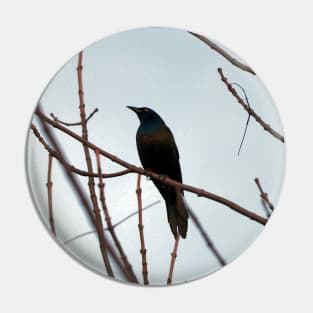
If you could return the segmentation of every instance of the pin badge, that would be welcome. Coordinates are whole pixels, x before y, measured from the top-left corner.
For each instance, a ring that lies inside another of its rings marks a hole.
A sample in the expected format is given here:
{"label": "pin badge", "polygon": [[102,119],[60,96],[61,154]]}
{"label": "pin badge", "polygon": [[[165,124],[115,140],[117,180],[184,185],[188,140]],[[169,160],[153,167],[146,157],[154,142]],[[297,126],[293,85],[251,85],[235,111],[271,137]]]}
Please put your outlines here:
{"label": "pin badge", "polygon": [[237,55],[216,41],[191,31],[157,27],[128,30],[107,37],[84,49],[70,59],[51,80],[39,100],[32,118],[28,136],[26,153],[28,179],[34,203],[45,226],[59,245],[83,265],[104,276],[125,283],[154,286],[163,286],[188,282],[217,271],[239,256],[259,235],[275,210],[285,171],[285,140],[279,115],[271,97],[254,70]]}

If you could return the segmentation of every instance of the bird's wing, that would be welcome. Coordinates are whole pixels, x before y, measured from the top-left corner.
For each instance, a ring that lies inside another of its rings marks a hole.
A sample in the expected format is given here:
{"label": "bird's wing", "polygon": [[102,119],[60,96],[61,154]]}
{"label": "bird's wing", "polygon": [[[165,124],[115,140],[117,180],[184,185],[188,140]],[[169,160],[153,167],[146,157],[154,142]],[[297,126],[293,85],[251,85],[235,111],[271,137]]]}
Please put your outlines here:
{"label": "bird's wing", "polygon": [[171,156],[168,161],[169,161],[168,176],[177,181],[182,182],[182,177],[179,159],[179,152],[173,135],[170,129],[166,126],[165,125],[165,130],[167,134],[169,148],[170,146]]}
{"label": "bird's wing", "polygon": [[177,160],[179,160],[179,158],[180,158],[178,149],[173,135],[170,129],[170,127],[169,129],[166,125],[165,127],[168,133],[169,137],[169,141],[175,152]]}

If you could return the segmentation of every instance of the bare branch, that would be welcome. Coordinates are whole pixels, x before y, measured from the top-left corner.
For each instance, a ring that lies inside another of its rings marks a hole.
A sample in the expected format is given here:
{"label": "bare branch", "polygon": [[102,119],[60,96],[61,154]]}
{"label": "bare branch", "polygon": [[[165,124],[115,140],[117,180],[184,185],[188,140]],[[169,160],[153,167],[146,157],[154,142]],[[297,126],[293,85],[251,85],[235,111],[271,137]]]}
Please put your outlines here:
{"label": "bare branch", "polygon": [[277,139],[284,143],[284,137],[277,132],[273,129],[272,129],[270,125],[264,122],[260,116],[256,114],[256,112],[247,104],[245,102],[238,94],[236,91],[228,81],[229,80],[225,77],[221,68],[218,68],[218,71],[221,77],[221,79],[225,84],[232,95],[234,96],[244,109],[246,111],[262,126],[264,130],[268,132]]}
{"label": "bare branch", "polygon": [[[108,274],[110,277],[114,277],[113,271],[108,256],[105,245],[103,243],[104,232],[97,198],[95,191],[95,187],[94,178],[89,176],[88,179],[88,184],[90,195],[91,200],[93,205],[93,209],[96,222],[96,227],[100,236],[99,237],[100,248],[105,266]],[[86,140],[88,140],[88,134],[86,118],[84,99],[83,85],[82,76],[82,61],[83,53],[84,52],[80,51],[78,59],[77,73],[78,79],[78,83],[79,91],[78,89],[79,97],[79,107],[81,120],[82,132],[82,137]],[[83,147],[85,155],[86,162],[88,170],[88,173],[93,173],[93,169],[88,146],[83,143]]]}
{"label": "bare branch", "polygon": [[106,203],[105,199],[104,190],[105,185],[102,178],[102,173],[100,157],[98,150],[95,150],[97,165],[99,177],[99,185],[98,183],[100,194],[100,199],[105,218],[106,223],[109,231],[117,249],[118,250],[123,263],[126,269],[133,278],[136,279],[135,275],[125,253],[119,240],[114,230]]}
{"label": "bare branch", "polygon": [[238,157],[239,155],[245,138],[249,123],[251,115],[251,107],[245,90],[240,84],[236,83],[232,83],[230,84],[238,86],[241,89],[244,94],[246,102],[248,106],[249,110],[248,116],[245,127],[241,142],[238,151]]}
{"label": "bare branch", "polygon": [[141,247],[140,251],[142,258],[142,272],[144,284],[147,285],[149,284],[148,277],[147,259],[146,255],[147,251],[145,246],[144,233],[143,229],[144,229],[142,214],[142,201],[141,192],[142,194],[141,185],[141,176],[142,175],[138,174],[137,179],[137,187],[136,191],[138,204],[138,226],[140,238]]}
{"label": "bare branch", "polygon": [[34,124],[31,124],[31,129],[39,141],[43,146],[49,153],[51,155],[58,160],[65,167],[70,171],[82,176],[100,178],[98,177],[105,178],[112,178],[122,176],[133,172],[132,170],[128,169],[112,173],[104,174],[105,173],[98,174],[100,173],[90,173],[86,171],[79,169],[72,165],[68,163],[62,163],[63,162],[59,155],[50,147],[40,134],[38,130]]}
{"label": "bare branch", "polygon": [[219,262],[221,266],[225,266],[226,264],[226,262],[217,249],[212,241],[209,237],[203,226],[201,224],[199,220],[193,211],[189,208],[188,207],[188,212],[191,218],[194,222],[196,226],[200,232],[208,247],[215,256]]}
{"label": "bare branch", "polygon": [[[133,212],[112,225],[113,229],[126,221],[134,216],[138,214],[138,210],[137,210]],[[97,231],[93,230],[91,231],[85,232],[69,239],[65,241],[64,240],[64,244],[67,244],[75,240],[88,235],[92,234],[96,232]],[[143,207],[142,211],[144,211],[160,203],[160,200],[158,200],[144,207]],[[109,230],[108,226],[107,228],[104,228],[105,231]]]}
{"label": "bare branch", "polygon": [[149,171],[143,169],[127,162],[115,156],[104,150],[92,143],[86,140],[77,134],[50,119],[38,110],[37,109],[36,114],[49,124],[55,128],[67,134],[73,138],[85,144],[90,148],[94,150],[98,150],[100,154],[106,157],[112,161],[119,164],[124,167],[132,171],[145,176],[150,177],[172,187],[181,189],[195,194],[200,197],[204,197],[210,199],[214,201],[222,204],[226,206],[240,214],[249,218],[263,225],[265,225],[268,220],[258,215],[253,212],[247,210],[232,201],[210,192],[188,185],[180,183],[168,177]]}
{"label": "bare branch", "polygon": [[174,246],[173,250],[171,254],[171,258],[169,272],[167,282],[167,283],[169,286],[172,282],[173,273],[174,269],[175,261],[177,256],[177,252],[179,243],[180,235],[178,231]]}
{"label": "bare branch", "polygon": [[[64,167],[66,175],[70,183],[74,189],[83,208],[85,209],[92,224],[96,226],[96,222],[91,208],[88,200],[84,192],[75,176],[65,167]],[[57,140],[50,130],[46,123],[44,119],[39,116],[45,116],[41,112],[40,108],[38,105],[36,111],[38,114],[40,123],[46,136],[56,151],[56,152],[60,157],[62,165],[68,163],[66,156],[62,150]],[[101,232],[97,232],[100,241],[107,249],[117,265],[121,272],[129,282],[138,283],[129,274],[125,269],[116,254],[112,247],[104,235],[102,237]]]}
{"label": "bare branch", "polygon": [[250,72],[251,74],[256,75],[254,71],[247,65],[241,62],[233,57],[223,49],[215,43],[207,38],[199,34],[191,32],[188,32],[192,35],[198,38],[212,49],[214,50],[225,58],[231,63],[239,68],[244,71]]}
{"label": "bare branch", "polygon": [[[78,126],[82,125],[82,124],[81,120],[80,122],[71,123],[65,122],[59,119],[52,113],[50,113],[50,115],[53,119],[53,120],[66,126]],[[93,117],[93,115],[99,111],[97,107],[96,109],[94,109],[86,119],[86,123],[87,122]]]}
{"label": "bare branch", "polygon": [[53,184],[51,179],[52,169],[52,164],[53,158],[52,154],[49,153],[48,165],[47,184],[46,183],[48,194],[48,198],[49,216],[50,228],[53,235],[56,237],[56,233],[54,220],[53,211],[52,189]]}
{"label": "bare branch", "polygon": [[266,211],[267,216],[270,217],[271,213],[274,209],[274,207],[270,200],[269,201],[268,195],[269,194],[265,193],[262,187],[258,178],[255,178],[255,182],[260,192],[260,196],[262,200],[263,205]]}

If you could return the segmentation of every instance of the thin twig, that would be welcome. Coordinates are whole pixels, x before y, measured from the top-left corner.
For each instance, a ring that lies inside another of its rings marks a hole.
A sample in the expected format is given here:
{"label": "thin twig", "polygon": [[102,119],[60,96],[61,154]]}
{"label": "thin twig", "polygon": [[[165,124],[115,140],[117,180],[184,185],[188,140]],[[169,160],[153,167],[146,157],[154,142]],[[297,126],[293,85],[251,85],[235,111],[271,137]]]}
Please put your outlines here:
{"label": "thin twig", "polygon": [[91,143],[72,131],[48,118],[48,117],[40,112],[36,111],[36,114],[49,124],[55,128],[67,134],[73,138],[85,144],[90,148],[94,150],[98,150],[100,154],[106,157],[112,161],[119,164],[124,167],[132,171],[145,176],[150,177],[172,187],[181,189],[195,194],[200,197],[204,197],[210,199],[214,201],[222,204],[226,206],[240,214],[253,220],[263,225],[266,225],[267,220],[253,212],[249,211],[232,201],[210,192],[188,185],[180,183],[168,177],[149,171],[143,169],[127,162]]}
{"label": "thin twig", "polygon": [[[274,209],[274,205],[271,202],[268,197],[268,195],[263,189],[258,178],[255,178],[255,182],[260,192],[260,196],[262,200],[264,207],[266,210],[267,216],[270,217],[271,213]],[[270,208],[270,212],[269,210]]]}
{"label": "thin twig", "polygon": [[112,178],[122,176],[133,172],[132,170],[128,169],[123,170],[116,172],[104,174],[104,173],[98,174],[100,173],[90,173],[86,171],[80,169],[68,163],[61,163],[63,162],[58,154],[51,148],[40,134],[37,128],[34,124],[31,124],[31,129],[36,137],[46,150],[64,166],[69,170],[77,174],[82,176],[100,178],[98,177],[105,178]]}
{"label": "thin twig", "polygon": [[[82,137],[86,140],[88,140],[88,134],[86,118],[85,108],[83,87],[82,74],[82,67],[83,69],[82,62],[83,53],[84,52],[80,51],[78,59],[77,73],[78,79],[78,83],[79,103],[80,103],[79,107],[81,120],[82,132]],[[97,195],[96,197],[94,178],[89,176],[88,179],[88,184],[90,195],[91,200],[93,205],[93,209],[96,222],[96,226],[98,230],[98,232],[104,235],[102,221],[98,204]],[[106,247],[100,243],[100,248],[105,266],[108,274],[110,277],[114,277],[114,275],[106,249]],[[88,146],[83,143],[83,147],[86,161],[87,167],[89,173],[93,173],[93,169]]]}
{"label": "thin twig", "polygon": [[[113,229],[118,226],[120,225],[129,219],[138,214],[138,208],[137,210],[128,215],[112,225]],[[97,231],[93,230],[91,231],[85,232],[69,239],[65,241],[64,240],[64,244],[67,244],[75,240],[88,235],[92,234],[96,232]],[[162,201],[158,200],[144,207],[143,207],[142,211],[144,211],[152,207],[161,202]],[[103,229],[106,231],[110,229],[107,227]]]}
{"label": "thin twig", "polygon": [[209,237],[203,226],[201,224],[199,220],[193,211],[189,208],[188,207],[188,212],[191,218],[200,232],[200,233],[207,244],[208,247],[215,256],[219,262],[221,266],[225,266],[226,265],[226,261],[225,260],[219,252],[215,246],[213,242]]}
{"label": "thin twig", "polygon": [[54,223],[53,208],[52,189],[53,184],[52,181],[51,177],[52,171],[52,165],[53,157],[50,153],[49,155],[48,164],[47,185],[46,183],[48,194],[48,200],[49,216],[50,228],[52,233],[56,238],[55,221]]}
{"label": "thin twig", "polygon": [[236,83],[232,83],[230,84],[235,85],[239,87],[242,91],[244,93],[245,99],[249,109],[248,116],[245,127],[241,142],[238,151],[238,157],[239,155],[241,150],[246,134],[250,119],[251,115],[251,107],[245,90],[240,84]]}
{"label": "thin twig", "polygon": [[[71,123],[65,122],[59,119],[52,113],[50,113],[50,115],[53,119],[53,120],[66,126],[78,126],[82,125],[82,124],[81,120],[80,122]],[[97,107],[96,109],[94,109],[86,119],[86,124],[93,116],[93,115],[99,111]]]}
{"label": "thin twig", "polygon": [[262,126],[264,130],[268,132],[277,139],[284,143],[284,137],[277,132],[273,129],[272,129],[270,125],[264,122],[260,116],[256,114],[256,112],[250,107],[245,102],[238,94],[236,91],[228,81],[229,80],[225,77],[221,68],[218,68],[218,71],[221,77],[221,79],[225,84],[232,95],[234,96],[244,109],[246,111]]}
{"label": "thin twig", "polygon": [[141,176],[142,175],[138,174],[137,179],[137,187],[136,191],[138,204],[138,227],[139,231],[141,248],[140,251],[142,259],[142,272],[144,284],[147,285],[149,284],[148,277],[147,258],[146,253],[147,255],[147,251],[145,245],[144,233],[143,229],[144,229],[142,214],[143,209],[142,208],[142,198],[141,193],[142,195],[141,184]]}
{"label": "thin twig", "polygon": [[177,236],[175,242],[173,250],[171,254],[171,258],[169,272],[167,282],[167,283],[169,286],[172,282],[173,273],[174,269],[175,261],[177,256],[177,252],[179,243],[180,236],[179,232],[177,232]]}
{"label": "thin twig", "polygon": [[104,214],[107,227],[116,246],[118,250],[123,263],[125,267],[131,276],[132,275],[135,280],[135,275],[125,253],[119,240],[114,230],[106,203],[105,198],[104,189],[105,185],[104,183],[101,175],[102,173],[100,157],[98,150],[95,150],[97,165],[99,177],[99,183],[98,185],[100,193],[100,200]]}
{"label": "thin twig", "polygon": [[192,35],[196,37],[209,46],[209,47],[217,52],[225,58],[235,66],[245,71],[249,72],[254,75],[256,75],[254,71],[247,65],[241,62],[233,57],[223,49],[215,43],[207,38],[199,34],[191,32],[188,32]]}
{"label": "thin twig", "polygon": [[[81,187],[78,181],[71,171],[64,167],[65,173],[70,183],[75,191],[82,206],[86,211],[89,218],[92,224],[96,227],[96,222],[89,202],[86,196],[84,191]],[[67,162],[67,158],[56,138],[49,128],[45,120],[40,117],[45,115],[41,111],[40,107],[38,104],[36,111],[39,117],[39,121],[45,134],[52,145],[61,159],[61,164],[65,164],[69,162]],[[138,283],[137,281],[133,279],[125,269],[109,242],[107,240],[105,235],[96,228],[99,240],[101,244],[106,247],[113,259],[123,275],[129,282]]]}
{"label": "thin twig", "polygon": [[[133,212],[122,219],[113,225],[113,229],[114,228],[118,226],[130,218],[138,214],[138,210],[137,210]],[[143,206],[142,212],[152,207],[161,202],[162,201],[158,200],[154,202],[144,207]]]}

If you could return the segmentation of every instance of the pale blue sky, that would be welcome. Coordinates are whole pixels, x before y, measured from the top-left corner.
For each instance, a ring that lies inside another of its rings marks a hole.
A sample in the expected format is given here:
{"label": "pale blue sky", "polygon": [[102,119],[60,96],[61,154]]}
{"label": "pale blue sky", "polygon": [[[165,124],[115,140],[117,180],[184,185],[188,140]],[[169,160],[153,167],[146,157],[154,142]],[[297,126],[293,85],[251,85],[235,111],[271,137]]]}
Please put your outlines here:
{"label": "pale blue sky", "polygon": [[[239,158],[237,153],[246,121],[247,114],[226,89],[217,72],[217,67],[222,67],[225,75],[233,82],[237,82],[244,86],[253,109],[278,132],[282,133],[282,127],[275,107],[270,96],[258,77],[237,68],[196,38],[182,30],[158,28],[146,28],[119,33],[98,42],[84,50],[83,61],[83,78],[85,94],[86,110],[90,113],[96,106],[100,110],[88,124],[90,141],[133,164],[140,165],[135,142],[135,135],[139,123],[134,113],[125,108],[127,105],[151,107],[160,114],[174,134],[180,154],[184,182],[218,194],[234,201],[251,211],[264,215],[254,178],[258,177],[275,205],[278,198],[284,171],[285,149],[282,143],[267,133],[251,118],[245,141]],[[259,234],[263,227],[217,203],[186,193],[186,199],[223,256],[229,262],[239,255]],[[154,284],[165,284],[173,241],[167,222],[165,206],[162,200],[158,205],[144,213],[144,220],[150,281]],[[41,98],[45,114],[52,112],[61,119],[68,121],[79,121],[76,65],[78,56],[74,56],[56,75]],[[56,161],[53,172],[56,226],[59,240],[63,241],[91,229],[85,216],[63,176],[59,166]],[[180,282],[197,278],[218,269],[220,265],[206,247],[198,231],[190,221],[187,239],[181,241],[174,273],[173,282]],[[46,222],[48,213],[46,197],[47,154],[36,140],[30,135],[28,146],[28,165],[30,181],[37,207]],[[136,175],[107,180],[106,191],[107,203],[114,223],[137,208],[135,191]],[[97,244],[96,236],[90,235],[69,244],[67,248],[83,262],[99,272],[103,272],[104,268]],[[139,235],[136,216],[117,229],[129,258],[140,278],[141,268]],[[77,167],[86,168],[81,145],[58,132],[58,135],[72,163]],[[153,184],[143,178],[143,204],[146,205],[161,198]],[[121,168],[105,159],[102,166],[105,173]],[[81,182],[86,185],[86,179],[80,178]],[[80,133],[81,129],[77,126],[74,130]]]}

